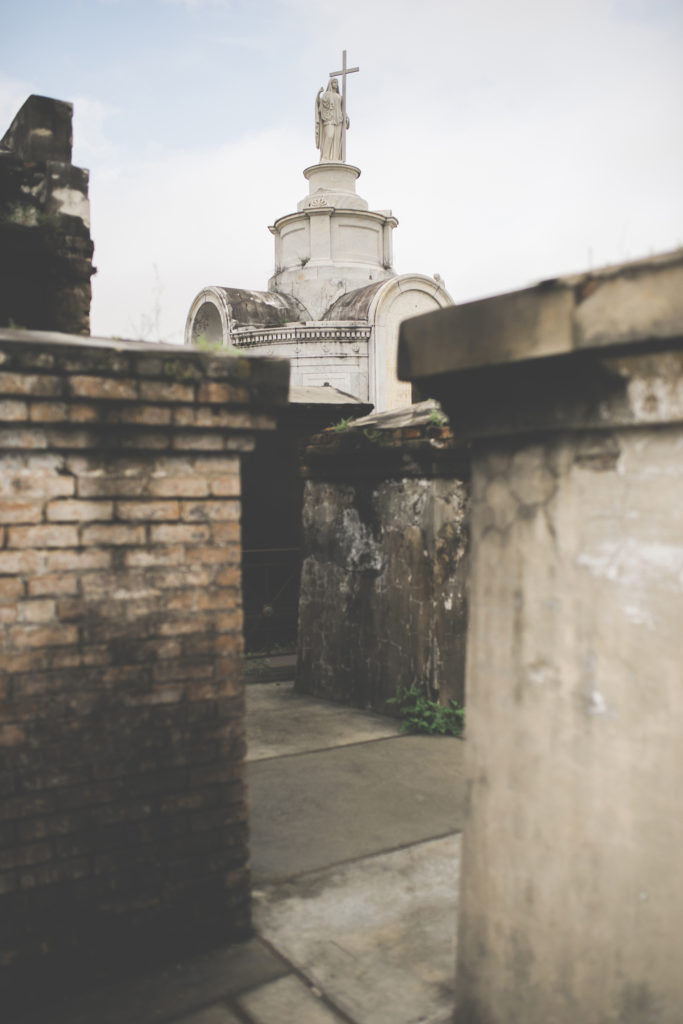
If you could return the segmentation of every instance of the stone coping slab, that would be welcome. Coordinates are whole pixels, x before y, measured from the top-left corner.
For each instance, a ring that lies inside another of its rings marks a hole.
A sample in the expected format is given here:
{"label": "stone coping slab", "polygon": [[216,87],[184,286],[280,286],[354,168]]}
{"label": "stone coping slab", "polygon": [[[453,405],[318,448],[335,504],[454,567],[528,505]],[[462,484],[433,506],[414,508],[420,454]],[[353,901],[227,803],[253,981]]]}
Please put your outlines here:
{"label": "stone coping slab", "polygon": [[683,338],[683,248],[658,256],[575,275],[551,279],[525,289],[443,309],[404,321],[400,326],[398,368],[399,380],[415,381],[444,374],[590,350],[612,348],[649,340],[666,341]]}

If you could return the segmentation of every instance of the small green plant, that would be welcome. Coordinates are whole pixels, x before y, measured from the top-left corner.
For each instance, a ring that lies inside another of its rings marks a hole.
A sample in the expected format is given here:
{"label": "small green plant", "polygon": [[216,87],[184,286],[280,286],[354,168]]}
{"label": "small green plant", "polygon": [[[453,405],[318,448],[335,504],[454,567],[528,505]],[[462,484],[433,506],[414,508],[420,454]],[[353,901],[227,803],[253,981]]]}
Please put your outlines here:
{"label": "small green plant", "polygon": [[310,260],[311,256],[300,257],[300,264],[302,268],[305,267]]}
{"label": "small green plant", "polygon": [[332,429],[336,432],[344,432],[350,429],[350,425],[353,421],[352,417],[347,418],[343,418],[337,423],[332,426]]}
{"label": "small green plant", "polygon": [[447,423],[447,417],[443,413],[436,409],[431,409],[429,416],[429,425],[439,427],[444,427]]}
{"label": "small green plant", "polygon": [[397,706],[402,717],[401,732],[415,734],[431,734],[461,736],[464,727],[465,709],[452,699],[447,705],[442,705],[428,698],[420,688],[414,685],[413,686],[399,690],[396,696],[386,702]]}
{"label": "small green plant", "polygon": [[202,333],[193,340],[193,345],[201,351],[212,352],[220,351],[225,349],[222,340],[210,341],[207,339],[206,335]]}
{"label": "small green plant", "polygon": [[382,437],[382,433],[381,430],[374,429],[370,428],[364,428],[363,433],[368,440],[373,443],[379,442]]}

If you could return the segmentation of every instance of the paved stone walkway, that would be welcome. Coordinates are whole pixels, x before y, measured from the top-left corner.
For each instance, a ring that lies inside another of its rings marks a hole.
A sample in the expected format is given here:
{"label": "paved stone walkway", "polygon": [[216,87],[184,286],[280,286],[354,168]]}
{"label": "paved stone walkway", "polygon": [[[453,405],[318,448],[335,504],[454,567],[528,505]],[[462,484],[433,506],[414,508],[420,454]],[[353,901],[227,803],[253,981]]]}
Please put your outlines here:
{"label": "paved stone walkway", "polygon": [[452,1013],[460,827],[462,823],[462,763],[465,744],[452,738],[400,737],[394,720],[296,695],[288,682],[248,686],[248,725],[255,938],[71,1000],[69,1004],[51,1007],[50,1024],[435,1024],[446,1024]]}

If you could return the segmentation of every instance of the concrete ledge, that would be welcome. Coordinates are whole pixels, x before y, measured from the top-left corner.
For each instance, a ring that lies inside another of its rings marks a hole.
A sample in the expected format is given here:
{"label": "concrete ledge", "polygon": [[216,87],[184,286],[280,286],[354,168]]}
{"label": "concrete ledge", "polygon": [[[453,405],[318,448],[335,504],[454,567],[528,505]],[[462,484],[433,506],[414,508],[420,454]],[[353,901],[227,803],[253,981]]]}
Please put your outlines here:
{"label": "concrete ledge", "polygon": [[398,373],[400,380],[418,381],[437,375],[589,350],[621,346],[646,340],[667,341],[683,337],[683,248],[667,254],[583,274],[544,281],[534,287],[441,310],[405,321],[400,327]]}

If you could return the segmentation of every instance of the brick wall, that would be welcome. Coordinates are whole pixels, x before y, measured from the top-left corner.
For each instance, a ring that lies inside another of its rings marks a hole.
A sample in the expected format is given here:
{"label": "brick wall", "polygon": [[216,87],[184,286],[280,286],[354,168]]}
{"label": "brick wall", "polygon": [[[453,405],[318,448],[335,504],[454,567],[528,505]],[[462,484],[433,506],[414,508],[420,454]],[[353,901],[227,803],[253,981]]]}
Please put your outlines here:
{"label": "brick wall", "polygon": [[254,432],[273,427],[272,407],[285,401],[288,365],[280,361],[233,359],[162,346],[83,342],[64,336],[0,331],[0,628],[4,649],[0,678],[0,785],[3,799],[0,826],[0,958],[13,972],[45,952],[53,963],[68,961],[71,950],[100,962],[106,955],[151,945],[186,947],[245,934],[249,926],[243,706],[240,666],[242,631],[240,584],[240,460],[253,444]]}

